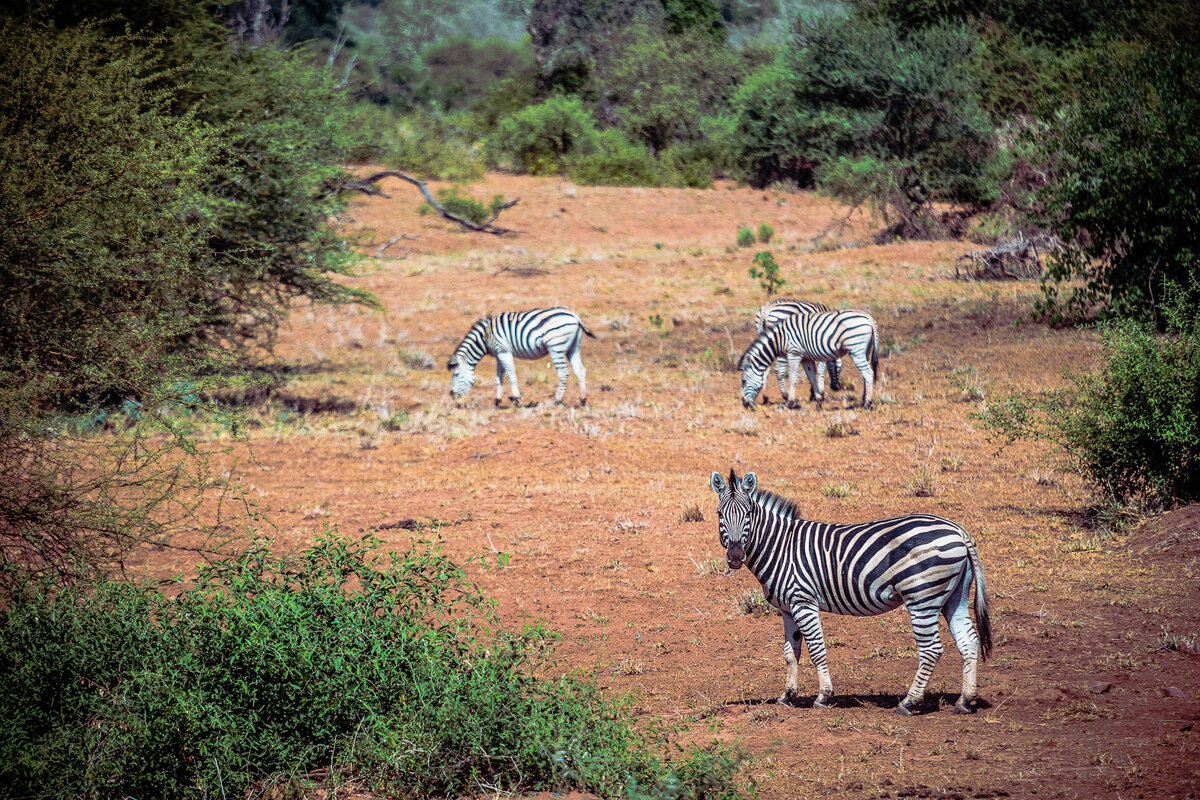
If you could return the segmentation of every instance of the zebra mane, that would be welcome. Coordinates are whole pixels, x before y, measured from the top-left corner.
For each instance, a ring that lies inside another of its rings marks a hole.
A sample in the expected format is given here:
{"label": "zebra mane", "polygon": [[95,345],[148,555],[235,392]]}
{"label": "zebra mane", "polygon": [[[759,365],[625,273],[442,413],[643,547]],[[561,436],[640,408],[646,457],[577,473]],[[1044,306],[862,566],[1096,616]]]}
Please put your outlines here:
{"label": "zebra mane", "polygon": [[782,496],[766,490],[757,489],[750,496],[751,501],[767,512],[786,519],[793,520],[800,518],[800,510],[795,502]]}
{"label": "zebra mane", "polygon": [[755,339],[745,350],[740,356],[736,365],[737,370],[741,370],[743,366],[743,362],[750,353],[757,348],[764,348],[771,344],[774,327],[768,327],[761,333],[757,335]]}

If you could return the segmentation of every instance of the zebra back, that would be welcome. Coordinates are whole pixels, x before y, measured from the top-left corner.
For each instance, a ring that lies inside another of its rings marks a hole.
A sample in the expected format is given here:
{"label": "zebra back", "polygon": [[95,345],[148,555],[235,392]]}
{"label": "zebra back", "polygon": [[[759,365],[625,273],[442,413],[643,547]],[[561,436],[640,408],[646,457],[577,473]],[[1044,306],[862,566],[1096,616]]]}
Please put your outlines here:
{"label": "zebra back", "polygon": [[775,298],[764,303],[759,309],[754,319],[755,330],[760,333],[768,326],[776,324],[782,319],[801,314],[808,314],[831,310],[827,306],[821,303],[810,301],[804,301],[792,298]]}

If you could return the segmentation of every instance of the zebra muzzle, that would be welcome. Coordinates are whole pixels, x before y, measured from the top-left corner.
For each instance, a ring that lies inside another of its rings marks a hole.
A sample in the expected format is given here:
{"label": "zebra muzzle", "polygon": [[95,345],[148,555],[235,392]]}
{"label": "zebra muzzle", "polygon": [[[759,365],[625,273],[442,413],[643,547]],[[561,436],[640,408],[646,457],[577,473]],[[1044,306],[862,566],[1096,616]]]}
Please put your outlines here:
{"label": "zebra muzzle", "polygon": [[731,570],[737,570],[742,566],[745,560],[745,551],[744,546],[740,543],[736,542],[729,545],[726,555],[727,565]]}

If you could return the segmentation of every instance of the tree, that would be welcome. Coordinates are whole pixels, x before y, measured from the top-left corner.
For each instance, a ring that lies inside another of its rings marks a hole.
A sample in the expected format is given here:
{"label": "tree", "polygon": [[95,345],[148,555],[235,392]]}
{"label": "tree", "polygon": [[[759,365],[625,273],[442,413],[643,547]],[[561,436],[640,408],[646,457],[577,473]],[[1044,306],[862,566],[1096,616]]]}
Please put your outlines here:
{"label": "tree", "polygon": [[1200,263],[1200,97],[1195,88],[1195,76],[1200,73],[1200,49],[1181,45],[1166,48],[1113,46],[1096,49],[1079,72],[1079,98],[1054,121],[1040,145],[1054,178],[1042,194],[1044,205],[1034,220],[1057,233],[1066,246],[1045,271],[1039,312],[1053,321],[1085,319],[1097,314],[1106,317],[1125,317],[1162,322],[1159,309],[1167,284],[1185,286],[1193,302],[1200,299],[1200,292],[1191,279]]}
{"label": "tree", "polygon": [[811,176],[835,194],[855,202],[871,201],[883,215],[890,235],[927,236],[940,232],[933,210],[937,203],[984,204],[996,191],[997,152],[991,122],[976,100],[976,81],[966,67],[975,39],[967,27],[946,25],[901,32],[893,23],[849,19],[799,20],[791,47],[776,65],[759,70],[742,89],[735,104],[742,161],[754,185],[788,177],[803,179]]}
{"label": "tree", "polygon": [[[206,301],[196,288],[223,281],[218,264],[204,257],[210,229],[206,191],[220,142],[213,129],[190,115],[169,114],[172,96],[152,88],[158,74],[143,41],[131,36],[107,39],[90,27],[54,33],[42,26],[9,20],[0,25],[0,59],[6,91],[0,95],[0,295],[0,497],[0,561],[48,565],[69,574],[114,564],[137,543],[160,538],[167,525],[153,514],[179,501],[181,491],[201,479],[203,470],[166,455],[181,438],[174,412],[193,405],[228,363],[226,355],[202,343]],[[116,432],[100,442],[87,435],[108,426]],[[151,439],[166,432],[170,445]]]}

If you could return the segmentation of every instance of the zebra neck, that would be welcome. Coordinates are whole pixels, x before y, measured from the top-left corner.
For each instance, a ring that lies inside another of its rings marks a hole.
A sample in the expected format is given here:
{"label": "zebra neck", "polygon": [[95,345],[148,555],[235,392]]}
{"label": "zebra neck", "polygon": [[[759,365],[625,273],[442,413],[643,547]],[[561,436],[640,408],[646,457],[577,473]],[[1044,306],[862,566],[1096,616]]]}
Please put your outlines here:
{"label": "zebra neck", "polygon": [[750,530],[746,546],[746,566],[762,583],[772,570],[766,568],[775,560],[796,526],[796,521],[781,517],[755,505],[751,511]]}

